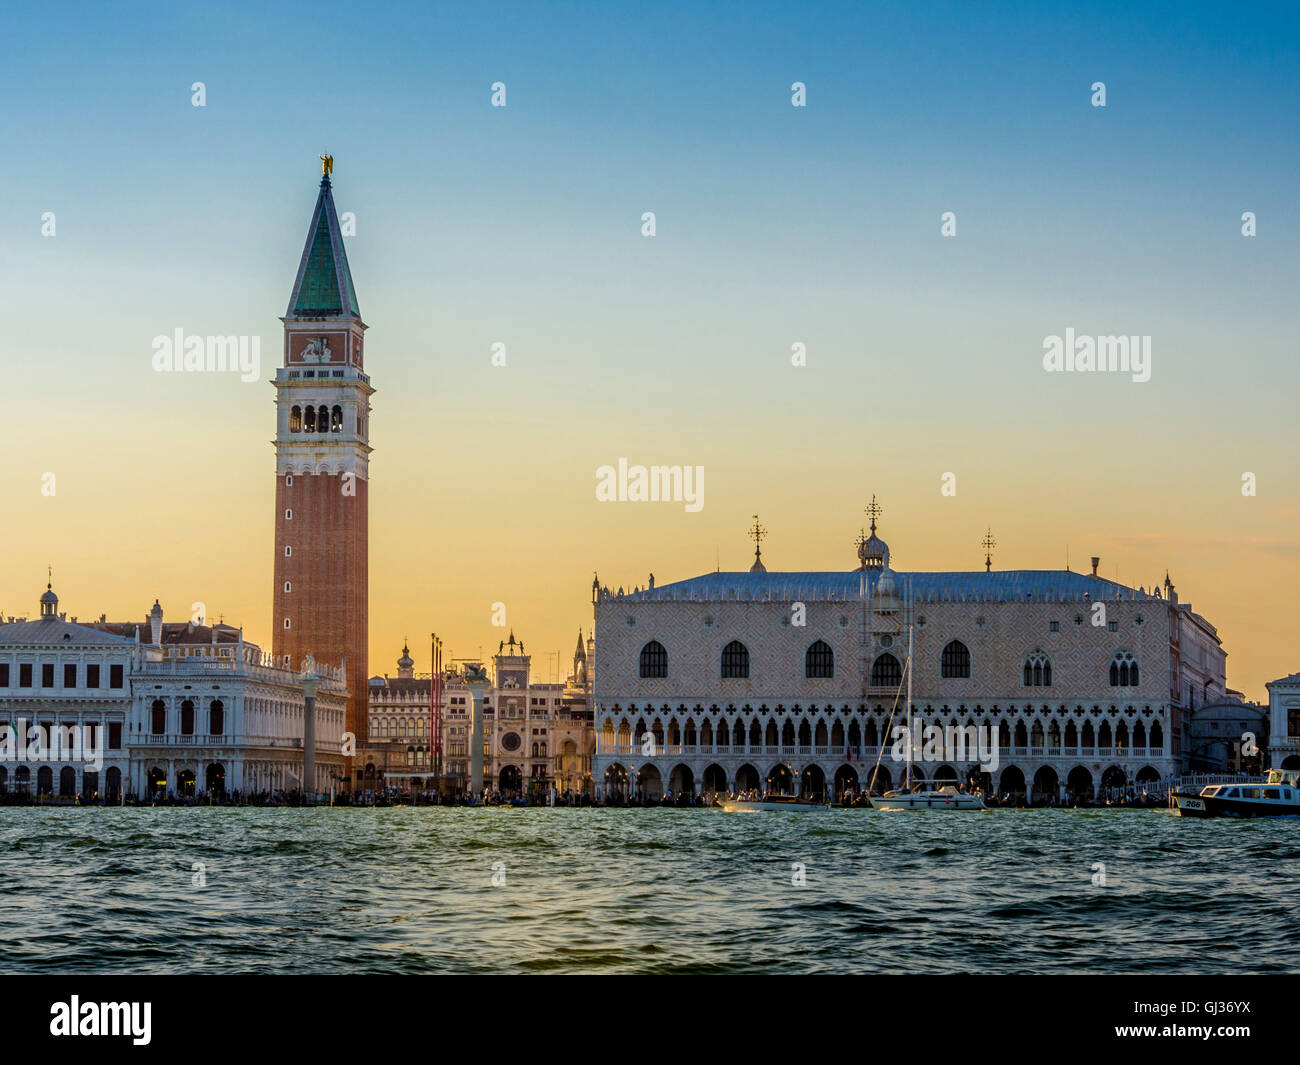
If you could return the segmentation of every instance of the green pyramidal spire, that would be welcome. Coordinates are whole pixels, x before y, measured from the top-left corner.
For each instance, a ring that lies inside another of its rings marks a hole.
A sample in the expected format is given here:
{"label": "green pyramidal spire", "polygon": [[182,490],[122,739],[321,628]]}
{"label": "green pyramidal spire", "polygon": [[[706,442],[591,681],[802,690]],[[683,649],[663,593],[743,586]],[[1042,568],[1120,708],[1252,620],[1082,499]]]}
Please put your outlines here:
{"label": "green pyramidal spire", "polygon": [[286,318],[361,317],[332,194],[330,180],[327,174],[322,180],[306,243],[292,292]]}

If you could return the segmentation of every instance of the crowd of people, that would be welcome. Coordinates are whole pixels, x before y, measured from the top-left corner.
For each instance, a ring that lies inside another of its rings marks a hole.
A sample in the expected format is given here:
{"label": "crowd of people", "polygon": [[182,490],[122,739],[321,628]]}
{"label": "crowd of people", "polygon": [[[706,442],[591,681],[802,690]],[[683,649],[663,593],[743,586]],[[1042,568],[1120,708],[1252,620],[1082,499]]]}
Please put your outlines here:
{"label": "crowd of people", "polygon": [[[84,805],[223,806],[251,806],[268,807],[322,805],[374,807],[395,806],[422,806],[699,807],[714,805],[724,797],[757,802],[767,794],[755,788],[724,795],[691,791],[678,793],[630,794],[620,790],[591,793],[570,791],[526,793],[487,788],[476,795],[443,793],[399,787],[389,787],[306,797],[299,790],[226,791],[179,793],[169,789],[146,796],[58,797],[11,792],[0,795],[0,802],[8,804],[52,803]],[[1165,797],[1150,793],[1144,788],[1129,787],[1106,791],[1096,797],[1075,795],[1035,795],[1029,799],[1023,792],[987,793],[976,787],[968,790],[983,797],[986,806],[1002,808],[1152,808],[1165,806]],[[821,793],[804,798],[848,808],[870,806],[864,790],[847,789],[834,798]]]}

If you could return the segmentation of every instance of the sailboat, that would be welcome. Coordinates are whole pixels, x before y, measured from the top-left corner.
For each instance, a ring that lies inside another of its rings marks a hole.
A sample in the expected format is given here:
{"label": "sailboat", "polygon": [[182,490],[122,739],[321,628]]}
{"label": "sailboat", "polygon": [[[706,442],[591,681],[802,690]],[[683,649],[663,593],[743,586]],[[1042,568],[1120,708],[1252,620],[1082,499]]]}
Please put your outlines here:
{"label": "sailboat", "polygon": [[922,810],[985,810],[986,806],[979,795],[963,792],[951,784],[929,790],[914,787],[912,779],[913,741],[911,726],[913,645],[913,627],[909,616],[908,623],[908,651],[906,665],[906,682],[907,694],[906,705],[908,746],[903,789],[887,791],[883,796],[874,796],[870,798],[872,808],[885,811]]}

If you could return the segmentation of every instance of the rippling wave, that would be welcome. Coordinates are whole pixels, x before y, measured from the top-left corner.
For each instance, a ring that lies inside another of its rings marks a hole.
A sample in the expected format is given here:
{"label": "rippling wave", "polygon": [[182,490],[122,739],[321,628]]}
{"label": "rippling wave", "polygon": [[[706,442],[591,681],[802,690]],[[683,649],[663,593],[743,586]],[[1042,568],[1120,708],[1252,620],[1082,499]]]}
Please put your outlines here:
{"label": "rippling wave", "polygon": [[992,811],[976,814],[833,811],[827,814],[726,814],[708,809],[439,809],[7,808],[0,812],[0,924],[6,972],[540,973],[1151,972],[1296,971],[1300,929],[1291,918],[1300,897],[1300,821],[1188,821],[1157,811]]}

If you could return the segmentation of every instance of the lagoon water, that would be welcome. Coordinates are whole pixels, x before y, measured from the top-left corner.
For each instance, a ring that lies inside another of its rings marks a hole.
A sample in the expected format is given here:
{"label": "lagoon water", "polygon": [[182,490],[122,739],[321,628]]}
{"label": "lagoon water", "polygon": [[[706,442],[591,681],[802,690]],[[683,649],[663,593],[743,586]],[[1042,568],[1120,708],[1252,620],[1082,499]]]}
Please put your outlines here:
{"label": "lagoon water", "polygon": [[726,814],[711,809],[492,809],[0,808],[0,932],[4,973],[275,973],[538,973],[1153,972],[1300,971],[1300,820],[1180,820],[1164,811],[1004,810],[965,814],[836,811],[826,814]]}

